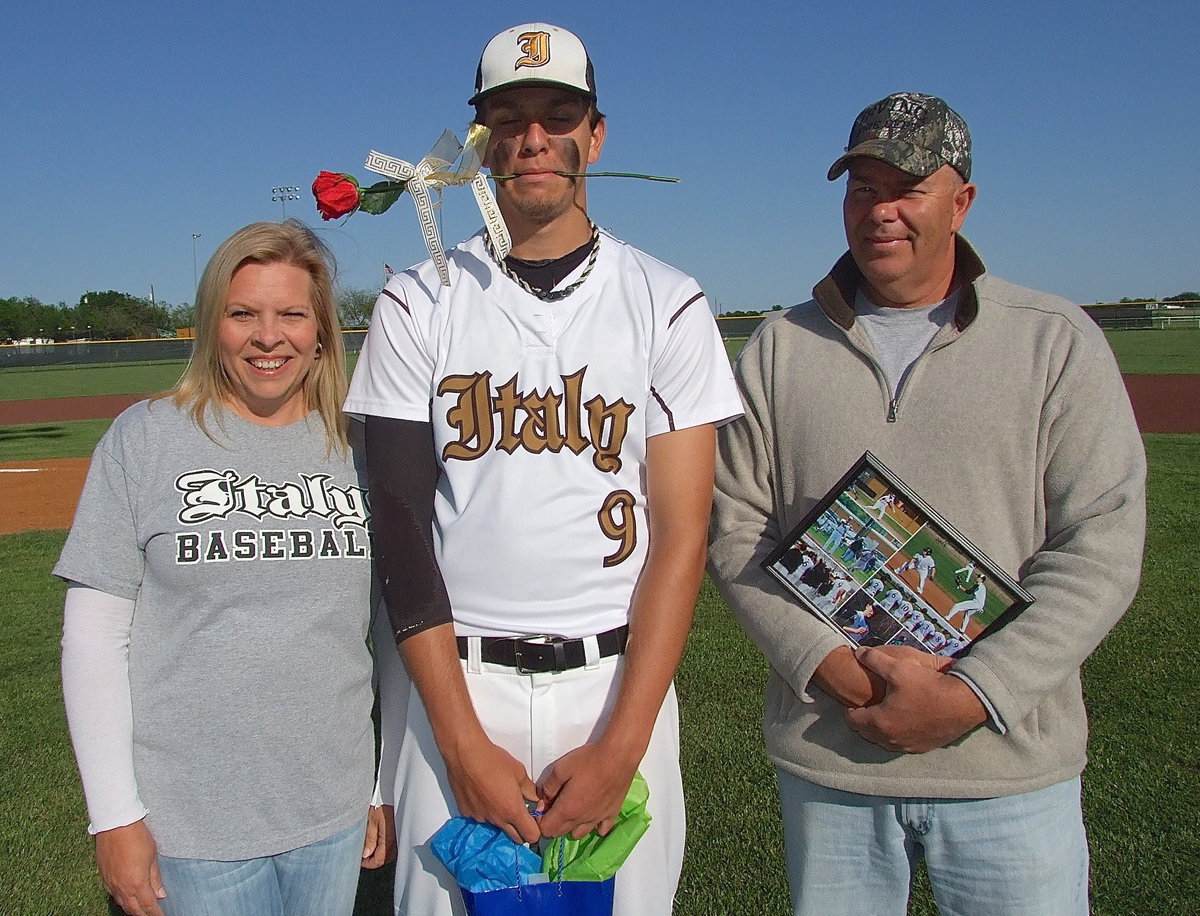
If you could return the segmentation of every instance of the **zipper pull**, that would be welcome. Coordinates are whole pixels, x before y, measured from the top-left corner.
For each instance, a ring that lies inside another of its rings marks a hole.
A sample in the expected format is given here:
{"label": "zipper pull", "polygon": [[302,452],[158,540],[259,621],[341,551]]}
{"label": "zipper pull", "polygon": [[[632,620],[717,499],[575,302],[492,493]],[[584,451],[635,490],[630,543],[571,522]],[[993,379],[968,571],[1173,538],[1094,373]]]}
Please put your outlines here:
{"label": "zipper pull", "polygon": [[897,422],[898,397],[890,399],[889,403],[886,421],[892,423]]}

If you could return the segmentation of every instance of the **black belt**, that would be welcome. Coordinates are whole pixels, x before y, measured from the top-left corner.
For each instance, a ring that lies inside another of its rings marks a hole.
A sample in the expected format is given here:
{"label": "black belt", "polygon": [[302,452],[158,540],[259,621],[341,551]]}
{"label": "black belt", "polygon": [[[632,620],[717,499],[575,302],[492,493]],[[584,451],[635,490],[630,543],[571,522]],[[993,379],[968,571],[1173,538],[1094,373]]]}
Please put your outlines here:
{"label": "black belt", "polygon": [[[556,636],[529,636],[525,637],[480,637],[482,662],[513,667],[524,673],[542,673],[567,670],[582,667],[586,664],[584,638],[569,639]],[[628,625],[624,625],[595,636],[601,657],[624,654],[628,637]],[[465,660],[468,656],[468,637],[458,636],[457,643],[459,657]]]}

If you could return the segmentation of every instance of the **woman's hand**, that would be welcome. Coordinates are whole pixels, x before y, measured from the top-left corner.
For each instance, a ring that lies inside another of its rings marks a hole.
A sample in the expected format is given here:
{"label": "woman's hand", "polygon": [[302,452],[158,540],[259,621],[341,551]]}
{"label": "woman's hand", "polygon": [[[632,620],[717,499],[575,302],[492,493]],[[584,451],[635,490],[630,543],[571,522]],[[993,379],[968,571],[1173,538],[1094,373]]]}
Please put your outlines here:
{"label": "woman's hand", "polygon": [[397,844],[395,826],[394,807],[390,805],[370,806],[368,817],[361,864],[362,868],[375,869],[395,860],[397,856]]}
{"label": "woman's hand", "polygon": [[97,833],[95,837],[97,862],[103,883],[115,901],[130,916],[164,916],[157,901],[167,896],[158,868],[155,842],[143,819],[128,825]]}

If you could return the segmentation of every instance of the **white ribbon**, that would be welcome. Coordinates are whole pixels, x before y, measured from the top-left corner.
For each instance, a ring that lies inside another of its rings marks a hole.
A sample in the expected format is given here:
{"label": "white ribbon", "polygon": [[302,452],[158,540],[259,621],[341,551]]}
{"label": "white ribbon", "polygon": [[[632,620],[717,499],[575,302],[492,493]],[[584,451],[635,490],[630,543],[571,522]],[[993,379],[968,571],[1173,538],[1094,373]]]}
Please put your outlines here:
{"label": "white ribbon", "polygon": [[[447,129],[429,154],[414,166],[410,163],[372,150],[364,164],[367,169],[396,181],[403,181],[414,202],[427,248],[444,287],[450,285],[448,265],[434,214],[443,188],[454,185],[470,184],[494,249],[501,259],[511,251],[511,239],[488,181],[480,170],[489,132],[486,127],[474,124],[469,131],[466,146],[461,145],[452,132]],[[431,190],[440,195],[436,205],[429,194]]]}

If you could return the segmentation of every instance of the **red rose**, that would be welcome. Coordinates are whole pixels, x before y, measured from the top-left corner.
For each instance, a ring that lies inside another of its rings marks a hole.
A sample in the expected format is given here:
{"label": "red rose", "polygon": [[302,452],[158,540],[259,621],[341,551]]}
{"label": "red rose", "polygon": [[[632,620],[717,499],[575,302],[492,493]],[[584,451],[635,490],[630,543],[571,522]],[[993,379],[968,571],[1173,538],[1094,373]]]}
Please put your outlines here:
{"label": "red rose", "polygon": [[359,207],[360,202],[358,182],[349,174],[321,171],[313,183],[312,190],[318,209],[324,220],[337,219],[350,213]]}

